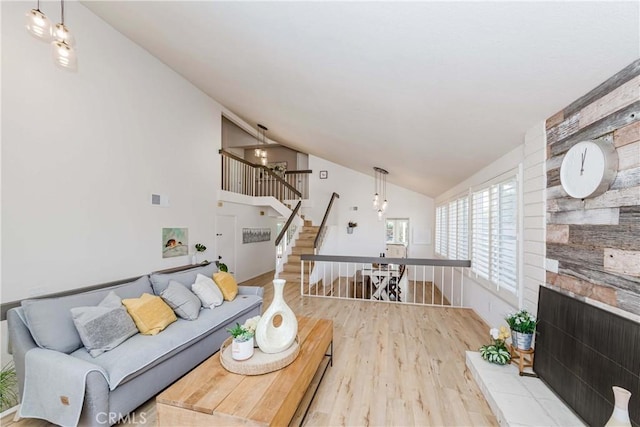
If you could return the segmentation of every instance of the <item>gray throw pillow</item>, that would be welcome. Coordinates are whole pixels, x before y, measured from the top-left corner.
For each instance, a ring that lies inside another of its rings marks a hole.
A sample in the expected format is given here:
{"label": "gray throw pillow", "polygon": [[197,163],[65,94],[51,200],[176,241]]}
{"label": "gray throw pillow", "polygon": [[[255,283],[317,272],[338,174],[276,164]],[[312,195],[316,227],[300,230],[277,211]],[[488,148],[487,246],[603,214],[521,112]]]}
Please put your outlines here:
{"label": "gray throw pillow", "polygon": [[138,333],[138,329],[122,304],[121,299],[115,292],[111,291],[97,306],[87,307],[78,307],[70,309],[72,318],[83,344],[91,356],[95,357],[118,346],[130,337]]}
{"label": "gray throw pillow", "polygon": [[184,319],[191,320],[197,319],[200,311],[201,303],[200,299],[193,293],[184,286],[178,282],[171,280],[167,288],[160,295],[163,299],[174,311],[178,316]]}
{"label": "gray throw pillow", "polygon": [[115,291],[120,298],[133,298],[138,297],[144,293],[153,293],[148,276],[143,276],[135,281],[96,290],[61,297],[23,300],[21,304],[23,308],[27,323],[31,334],[38,346],[47,349],[63,352],[68,354],[83,346],[82,341],[75,326],[70,312],[70,308],[98,305],[111,291]]}
{"label": "gray throw pillow", "polygon": [[160,295],[168,286],[170,281],[176,281],[189,289],[192,284],[196,281],[197,274],[201,274],[210,277],[218,270],[214,262],[210,264],[193,268],[183,271],[172,273],[151,273],[150,278],[155,295]]}

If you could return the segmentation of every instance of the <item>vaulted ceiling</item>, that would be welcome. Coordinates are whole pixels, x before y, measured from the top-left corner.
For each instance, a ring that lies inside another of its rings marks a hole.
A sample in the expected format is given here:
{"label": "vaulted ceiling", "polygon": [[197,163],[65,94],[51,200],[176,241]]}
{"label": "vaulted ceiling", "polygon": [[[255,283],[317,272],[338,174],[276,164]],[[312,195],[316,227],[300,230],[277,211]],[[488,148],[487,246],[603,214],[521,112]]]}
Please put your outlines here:
{"label": "vaulted ceiling", "polygon": [[640,2],[591,1],[583,2],[245,2],[129,1],[84,1],[84,5],[253,126],[258,122],[269,126],[269,138],[294,148],[369,174],[376,165],[389,170],[388,181],[434,197],[522,143],[525,132],[640,57]]}

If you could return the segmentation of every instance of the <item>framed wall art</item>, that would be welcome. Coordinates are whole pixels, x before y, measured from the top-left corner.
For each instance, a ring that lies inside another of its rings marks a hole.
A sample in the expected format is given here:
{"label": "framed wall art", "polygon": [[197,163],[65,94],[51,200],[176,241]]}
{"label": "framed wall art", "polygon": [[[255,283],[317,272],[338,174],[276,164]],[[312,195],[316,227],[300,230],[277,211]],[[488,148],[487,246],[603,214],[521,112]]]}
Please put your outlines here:
{"label": "framed wall art", "polygon": [[262,242],[271,240],[271,228],[242,228],[242,244],[255,243]]}
{"label": "framed wall art", "polygon": [[162,257],[167,258],[188,255],[188,228],[162,228]]}

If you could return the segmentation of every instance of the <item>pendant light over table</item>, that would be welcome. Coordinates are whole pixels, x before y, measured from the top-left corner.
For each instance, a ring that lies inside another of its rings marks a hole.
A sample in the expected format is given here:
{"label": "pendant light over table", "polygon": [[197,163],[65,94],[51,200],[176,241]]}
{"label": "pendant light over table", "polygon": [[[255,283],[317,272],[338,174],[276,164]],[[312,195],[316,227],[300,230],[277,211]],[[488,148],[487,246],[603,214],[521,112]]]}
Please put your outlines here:
{"label": "pendant light over table", "polygon": [[386,193],[386,177],[389,173],[385,169],[378,167],[374,167],[374,186],[373,209],[377,211],[378,219],[382,220],[383,215],[386,211],[388,204]]}

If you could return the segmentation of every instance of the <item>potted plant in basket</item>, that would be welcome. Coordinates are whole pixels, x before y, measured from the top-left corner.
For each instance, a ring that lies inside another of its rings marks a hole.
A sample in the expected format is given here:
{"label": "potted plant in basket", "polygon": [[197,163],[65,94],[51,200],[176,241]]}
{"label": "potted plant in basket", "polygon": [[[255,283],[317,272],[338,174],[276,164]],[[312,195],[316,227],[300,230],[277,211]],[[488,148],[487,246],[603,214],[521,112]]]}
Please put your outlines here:
{"label": "potted plant in basket", "polygon": [[353,229],[359,225],[357,223],[353,221],[349,221],[348,224],[347,230],[348,234],[352,234],[353,233]]}
{"label": "potted plant in basket", "polygon": [[233,359],[238,360],[245,360],[250,358],[254,352],[254,338],[255,332],[260,316],[256,316],[246,320],[242,326],[238,323],[232,328],[226,329],[232,336],[231,354]]}
{"label": "potted plant in basket", "polygon": [[492,339],[492,344],[482,346],[479,350],[482,358],[488,362],[500,365],[504,365],[510,362],[511,358],[511,354],[507,348],[505,341],[509,334],[507,327],[501,326],[500,329],[494,328],[490,329],[490,335]]}
{"label": "potted plant in basket", "polygon": [[536,328],[536,320],[534,316],[530,314],[527,310],[524,309],[516,313],[509,315],[505,319],[511,329],[512,345],[518,349],[523,350],[531,350],[532,339]]}

